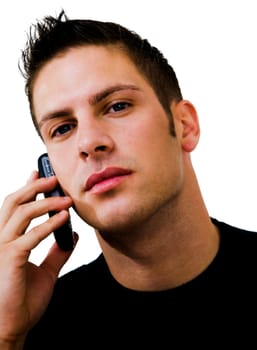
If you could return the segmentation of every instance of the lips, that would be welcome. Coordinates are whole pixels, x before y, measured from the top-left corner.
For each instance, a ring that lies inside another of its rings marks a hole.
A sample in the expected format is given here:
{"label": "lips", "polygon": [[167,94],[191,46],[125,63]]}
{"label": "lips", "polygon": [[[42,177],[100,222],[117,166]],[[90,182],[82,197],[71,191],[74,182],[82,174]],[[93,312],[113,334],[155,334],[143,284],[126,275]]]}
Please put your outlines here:
{"label": "lips", "polygon": [[131,174],[131,171],[127,169],[120,168],[114,167],[111,167],[107,168],[103,171],[99,173],[92,174],[88,179],[86,183],[85,189],[86,191],[90,191],[94,186],[106,180],[122,176]]}

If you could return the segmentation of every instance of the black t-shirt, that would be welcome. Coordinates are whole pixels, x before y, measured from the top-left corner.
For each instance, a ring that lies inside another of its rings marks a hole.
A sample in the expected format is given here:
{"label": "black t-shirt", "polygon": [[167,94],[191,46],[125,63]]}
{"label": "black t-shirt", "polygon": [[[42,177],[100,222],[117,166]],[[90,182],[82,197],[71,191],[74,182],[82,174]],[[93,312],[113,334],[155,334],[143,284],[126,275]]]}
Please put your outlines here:
{"label": "black t-shirt", "polygon": [[213,219],[213,223],[219,228],[221,238],[219,251],[212,263],[197,277],[181,286],[168,290],[156,292],[140,292],[124,288],[112,277],[102,254],[95,260],[60,277],[57,282],[53,297],[47,310],[39,323],[31,330],[25,345],[25,350],[78,349],[184,349],[189,346],[198,349],[211,349],[222,348],[231,349],[238,346],[244,349],[257,349],[257,288],[256,284],[257,274],[257,233],[239,229]]}

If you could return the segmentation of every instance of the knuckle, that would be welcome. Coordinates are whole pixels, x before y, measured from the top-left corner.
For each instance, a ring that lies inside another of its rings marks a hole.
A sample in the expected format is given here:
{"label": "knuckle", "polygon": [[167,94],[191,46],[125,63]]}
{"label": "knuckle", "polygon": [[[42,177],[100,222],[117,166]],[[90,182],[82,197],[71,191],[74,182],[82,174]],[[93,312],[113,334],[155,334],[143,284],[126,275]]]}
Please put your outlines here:
{"label": "knuckle", "polygon": [[24,218],[29,216],[28,213],[29,215],[28,207],[25,205],[21,205],[17,207],[17,212],[20,217],[24,217]]}
{"label": "knuckle", "polygon": [[13,205],[13,206],[18,203],[18,201],[17,194],[14,192],[9,194],[4,198],[3,205],[3,206],[6,205],[4,206],[9,206]]}

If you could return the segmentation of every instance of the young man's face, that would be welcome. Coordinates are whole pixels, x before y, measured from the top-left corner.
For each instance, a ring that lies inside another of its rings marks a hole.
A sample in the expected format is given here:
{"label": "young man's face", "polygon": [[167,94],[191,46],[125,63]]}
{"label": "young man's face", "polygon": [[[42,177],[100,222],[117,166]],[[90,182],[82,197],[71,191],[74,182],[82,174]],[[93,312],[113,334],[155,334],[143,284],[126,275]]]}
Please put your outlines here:
{"label": "young man's face", "polygon": [[152,217],[167,205],[172,205],[181,189],[183,181],[183,171],[180,140],[170,135],[169,121],[152,88],[125,54],[114,47],[86,46],[72,49],[48,62],[40,71],[33,86],[33,106],[42,136],[57,176],[63,188],[73,199],[76,210],[81,217],[94,227],[100,230],[115,231],[133,227]]}

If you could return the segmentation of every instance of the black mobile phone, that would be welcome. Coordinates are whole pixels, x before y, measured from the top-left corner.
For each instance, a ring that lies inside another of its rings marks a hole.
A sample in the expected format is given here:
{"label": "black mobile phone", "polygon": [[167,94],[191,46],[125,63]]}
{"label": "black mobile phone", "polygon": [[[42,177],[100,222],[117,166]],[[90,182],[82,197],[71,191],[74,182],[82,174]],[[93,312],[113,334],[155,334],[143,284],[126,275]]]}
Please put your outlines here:
{"label": "black mobile phone", "polygon": [[[56,241],[58,245],[62,250],[67,251],[72,250],[74,246],[74,236],[72,228],[71,220],[69,219],[66,223],[59,228],[54,231],[54,236]],[[38,168],[40,177],[49,177],[55,175],[54,171],[47,153],[43,153],[38,159]],[[64,193],[59,183],[56,188],[49,192],[43,193],[46,198],[54,196],[64,196]],[[49,216],[53,216],[57,211],[48,211]]]}

